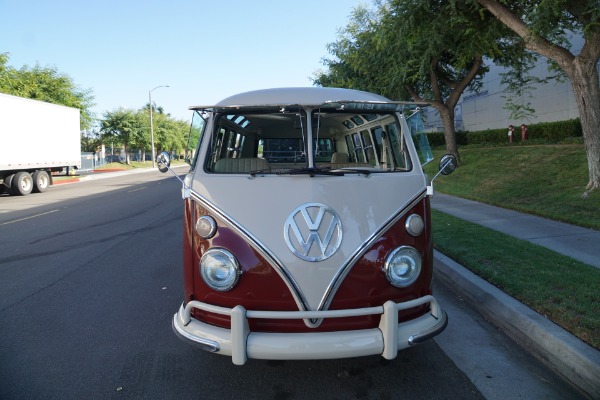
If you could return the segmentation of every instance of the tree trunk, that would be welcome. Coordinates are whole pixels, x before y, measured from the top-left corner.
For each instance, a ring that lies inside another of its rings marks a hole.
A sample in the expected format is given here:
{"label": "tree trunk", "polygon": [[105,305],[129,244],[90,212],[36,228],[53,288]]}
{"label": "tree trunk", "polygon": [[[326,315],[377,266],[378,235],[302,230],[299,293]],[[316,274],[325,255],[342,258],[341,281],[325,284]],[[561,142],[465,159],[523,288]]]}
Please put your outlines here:
{"label": "tree trunk", "polygon": [[130,154],[129,155],[129,150],[128,146],[124,146],[125,157],[125,161],[127,165],[131,165]]}
{"label": "tree trunk", "polygon": [[600,85],[599,76],[595,64],[592,65],[581,63],[579,59],[575,59],[573,63],[573,68],[565,71],[570,78],[579,112],[588,164],[589,180],[586,189],[591,190],[600,189]]}
{"label": "tree trunk", "polygon": [[446,148],[448,152],[456,157],[459,166],[462,165],[459,154],[456,140],[456,136],[454,122],[454,109],[445,106],[433,105],[439,111],[440,115],[443,125]]}
{"label": "tree trunk", "polygon": [[[524,21],[519,18],[509,10],[499,0],[476,0],[509,28],[519,35],[523,40],[527,49],[554,60],[567,75],[571,82],[579,112],[588,164],[589,179],[586,189],[590,191],[600,188],[600,85],[598,71],[596,67],[600,54],[600,33],[593,24],[585,35],[585,42],[578,56],[573,55],[569,49],[554,44],[531,30]],[[584,9],[573,15],[584,27],[589,22]]]}
{"label": "tree trunk", "polygon": [[[410,85],[406,85],[407,89],[414,101],[421,102],[429,102],[431,106],[437,109],[443,124],[445,143],[447,152],[455,156],[457,161],[457,167],[462,165],[457,146],[455,129],[454,124],[454,108],[460,95],[454,93],[448,101],[449,104],[444,103],[441,98],[441,94],[437,95],[437,100],[431,101],[424,99],[418,95],[414,87]],[[437,79],[432,79],[432,85],[437,86]]]}

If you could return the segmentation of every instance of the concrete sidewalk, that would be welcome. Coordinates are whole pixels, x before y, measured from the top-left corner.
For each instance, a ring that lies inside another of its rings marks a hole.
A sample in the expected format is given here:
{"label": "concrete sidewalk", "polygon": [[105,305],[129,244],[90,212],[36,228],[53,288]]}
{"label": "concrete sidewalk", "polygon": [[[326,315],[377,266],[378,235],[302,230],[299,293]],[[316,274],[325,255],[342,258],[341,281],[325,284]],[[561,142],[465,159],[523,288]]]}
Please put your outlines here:
{"label": "concrete sidewalk", "polygon": [[[486,318],[535,356],[591,398],[600,399],[600,352],[537,313],[442,254],[435,252],[434,271],[436,278],[457,292]],[[566,255],[590,265],[600,268],[600,232],[492,206],[477,202],[436,193],[431,200],[432,208],[452,215],[548,248],[558,253]]]}
{"label": "concrete sidewalk", "polygon": [[539,217],[452,196],[436,193],[431,200],[432,208],[454,216],[539,245],[587,264],[600,268],[600,231],[580,227]]}

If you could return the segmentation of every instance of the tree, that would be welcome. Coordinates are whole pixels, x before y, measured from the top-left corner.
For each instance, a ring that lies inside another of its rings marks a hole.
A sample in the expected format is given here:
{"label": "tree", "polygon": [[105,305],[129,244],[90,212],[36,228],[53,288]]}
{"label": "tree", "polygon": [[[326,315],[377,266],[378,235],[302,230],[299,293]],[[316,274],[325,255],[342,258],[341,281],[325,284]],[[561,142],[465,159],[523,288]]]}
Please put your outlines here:
{"label": "tree", "polygon": [[[590,191],[600,188],[600,81],[596,65],[600,57],[600,3],[596,0],[547,0],[539,2],[533,2],[525,0],[510,1],[484,0],[475,0],[487,11],[520,37],[524,47],[555,62],[570,80],[580,116],[588,164],[589,180],[586,189]],[[568,46],[568,34],[582,34],[585,41],[580,53],[575,55]]]}
{"label": "tree", "polygon": [[187,136],[189,132],[189,124],[185,121],[173,119],[164,114],[157,114],[154,119],[155,144],[158,152],[163,150],[170,151],[174,151],[180,154],[185,149],[187,141]]}
{"label": "tree", "polygon": [[80,89],[68,75],[60,72],[54,67],[42,67],[37,64],[33,67],[24,66],[19,69],[7,66],[9,58],[8,53],[0,53],[0,92],[13,95],[47,102],[72,107],[80,109],[81,116],[80,125],[82,130],[91,127],[95,118],[91,109],[94,105],[93,101],[94,97],[90,89]]}
{"label": "tree", "polygon": [[81,131],[81,152],[95,152],[102,143],[98,133],[94,131],[85,129]]}
{"label": "tree", "polygon": [[101,125],[100,131],[104,140],[112,140],[124,146],[126,156],[126,163],[130,165],[129,149],[137,147],[144,144],[144,127],[138,111],[121,108],[114,111],[105,113]]}
{"label": "tree", "polygon": [[319,74],[314,83],[324,85],[339,85],[377,92],[388,97],[401,100],[410,97],[415,101],[429,103],[438,110],[444,127],[444,133],[447,150],[456,156],[460,163],[454,125],[454,110],[464,90],[468,88],[476,90],[482,76],[487,70],[483,60],[485,56],[493,60],[512,54],[517,54],[517,50],[509,47],[510,42],[498,42],[499,33],[506,29],[493,18],[481,18],[471,7],[447,0],[389,0],[378,3],[377,11],[371,12],[359,7],[354,11],[351,23],[343,30],[337,42],[328,46],[328,50],[337,58],[323,61],[329,68],[329,72]]}
{"label": "tree", "polygon": [[[101,123],[101,130],[102,140],[111,140],[120,144],[125,148],[126,156],[126,162],[130,163],[129,153],[133,149],[139,149],[142,153],[142,159],[145,160],[145,151],[151,151],[151,143],[149,117],[149,108],[147,105],[139,110],[125,109],[121,108],[114,111],[105,113]],[[189,127],[187,122],[174,119],[164,112],[163,107],[158,107],[159,112],[153,112],[153,126],[155,146],[159,151],[164,150],[175,151],[179,154],[185,148]]]}

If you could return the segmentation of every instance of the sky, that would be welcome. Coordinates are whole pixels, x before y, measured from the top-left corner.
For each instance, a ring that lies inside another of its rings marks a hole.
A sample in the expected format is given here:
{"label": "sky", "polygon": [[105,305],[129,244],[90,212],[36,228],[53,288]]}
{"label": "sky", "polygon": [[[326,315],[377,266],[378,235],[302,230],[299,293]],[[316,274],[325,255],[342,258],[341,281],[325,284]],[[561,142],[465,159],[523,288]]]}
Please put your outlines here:
{"label": "sky", "polygon": [[83,1],[78,0],[0,0],[0,53],[9,53],[8,65],[12,67],[33,66],[53,67],[70,77],[79,88],[91,89],[96,105],[93,110],[100,119],[105,112],[121,108],[139,109],[148,103],[150,90],[163,85],[169,85],[152,91],[152,101],[173,117],[190,121],[192,114],[188,107],[198,105],[211,105],[229,96],[250,90],[277,87],[312,86],[311,78],[317,70],[324,68],[321,60],[328,55],[326,45],[335,41],[341,28],[346,26],[355,7],[369,2],[362,0],[311,0],[295,1],[239,0],[195,1],[189,0],[149,1],[127,0]]}

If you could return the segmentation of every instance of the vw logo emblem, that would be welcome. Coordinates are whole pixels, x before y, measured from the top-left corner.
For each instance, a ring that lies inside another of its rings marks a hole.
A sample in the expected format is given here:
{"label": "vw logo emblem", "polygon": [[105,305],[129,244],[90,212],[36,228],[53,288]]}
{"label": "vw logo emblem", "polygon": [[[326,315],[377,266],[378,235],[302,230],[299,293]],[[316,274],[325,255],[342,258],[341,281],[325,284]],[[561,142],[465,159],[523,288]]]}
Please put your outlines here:
{"label": "vw logo emblem", "polygon": [[317,203],[308,203],[300,206],[293,210],[285,222],[284,233],[285,242],[292,253],[301,259],[312,262],[316,262],[324,260],[332,256],[338,249],[342,240],[342,228],[340,219],[333,209],[323,204]]}

